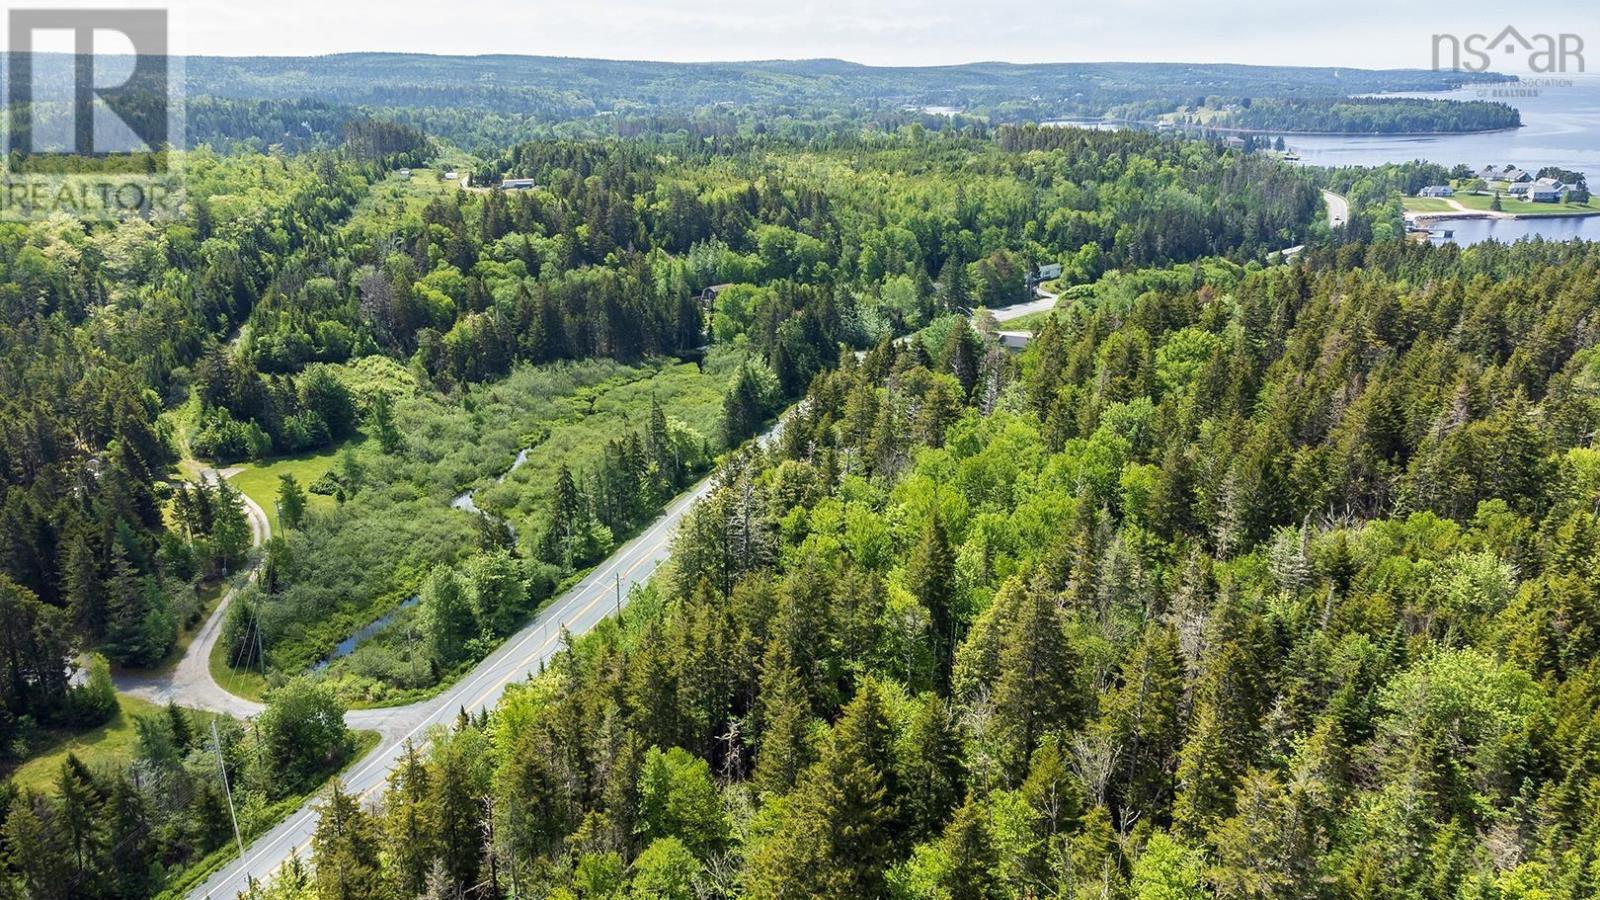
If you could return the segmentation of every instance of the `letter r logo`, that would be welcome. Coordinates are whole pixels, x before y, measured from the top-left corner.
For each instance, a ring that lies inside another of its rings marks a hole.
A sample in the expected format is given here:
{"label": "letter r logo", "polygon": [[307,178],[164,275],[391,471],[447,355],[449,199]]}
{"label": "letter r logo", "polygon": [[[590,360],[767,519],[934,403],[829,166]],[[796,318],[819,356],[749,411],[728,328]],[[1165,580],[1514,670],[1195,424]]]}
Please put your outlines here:
{"label": "letter r logo", "polygon": [[[32,170],[56,168],[69,172],[74,166],[65,158],[146,155],[154,171],[163,171],[166,154],[156,153],[169,143],[169,88],[168,15],[165,9],[14,9],[9,11],[7,152],[29,158]],[[70,35],[70,46],[36,52],[36,35],[41,32]],[[132,54],[96,47],[97,36],[104,39],[108,33],[121,34],[132,48]],[[56,165],[39,165],[54,156]]]}

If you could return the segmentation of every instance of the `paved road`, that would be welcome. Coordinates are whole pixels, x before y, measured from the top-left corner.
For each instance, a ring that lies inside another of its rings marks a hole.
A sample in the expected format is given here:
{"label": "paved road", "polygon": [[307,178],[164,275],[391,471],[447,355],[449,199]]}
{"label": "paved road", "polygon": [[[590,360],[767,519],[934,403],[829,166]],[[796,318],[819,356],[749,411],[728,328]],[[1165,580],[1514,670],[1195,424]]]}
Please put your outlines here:
{"label": "paved road", "polygon": [[1349,205],[1345,197],[1336,193],[1326,190],[1321,190],[1322,195],[1328,210],[1328,223],[1330,228],[1343,227],[1349,220]]}
{"label": "paved road", "polygon": [[1048,292],[1041,286],[1035,288],[1037,299],[1030,302],[986,311],[998,322],[1006,322],[1029,315],[1054,309],[1058,300],[1058,294]]}
{"label": "paved road", "polygon": [[[379,747],[352,766],[343,779],[345,790],[368,799],[381,794],[391,769],[402,755],[407,740],[423,746],[433,725],[449,725],[463,709],[473,713],[495,706],[508,684],[531,676],[560,649],[560,631],[564,625],[573,635],[583,634],[620,605],[625,604],[630,588],[644,583],[668,556],[674,529],[693,503],[712,490],[709,477],[676,499],[648,529],[624,545],[573,588],[554,600],[528,625],[453,686],[436,698],[401,707],[350,711],[345,718],[350,727],[380,731],[382,738]],[[191,893],[190,897],[233,900],[251,877],[261,880],[271,876],[294,852],[303,858],[317,819],[316,803],[309,803],[247,847],[244,856],[225,866]],[[762,438],[769,441],[779,430],[775,428]]]}
{"label": "paved road", "polygon": [[[628,542],[578,584],[554,600],[530,623],[459,681],[436,698],[400,707],[351,711],[345,716],[349,727],[377,731],[383,736],[378,747],[351,767],[343,778],[344,789],[367,800],[380,795],[408,740],[422,747],[434,725],[450,725],[462,709],[474,714],[495,706],[508,684],[534,675],[559,649],[562,626],[577,636],[626,603],[630,589],[643,584],[669,555],[670,541],[685,513],[712,489],[709,477],[674,500],[647,530]],[[294,853],[304,858],[319,814],[314,800],[247,847],[243,855],[215,873],[190,894],[191,899],[233,900],[252,878],[265,881]],[[205,684],[177,681],[170,694],[186,704],[204,706],[213,701],[213,688],[220,691],[205,668]],[[996,321],[1006,321],[1055,307],[1056,296],[1040,289],[1036,301],[991,311]],[[770,443],[781,430],[781,422],[760,439]],[[229,705],[248,703],[230,695]],[[221,607],[213,617],[220,624]]]}
{"label": "paved road", "polygon": [[[113,678],[117,690],[158,704],[176,701],[188,706],[226,713],[240,718],[253,716],[261,711],[262,705],[232,694],[216,682],[211,673],[209,663],[211,651],[219,637],[226,612],[231,602],[243,587],[257,578],[261,561],[259,551],[270,535],[269,521],[259,505],[240,493],[251,530],[253,545],[257,551],[243,577],[235,579],[173,669],[157,674],[130,672],[117,673]],[[200,477],[205,480],[232,476],[238,469],[220,471],[210,468],[201,470]]]}

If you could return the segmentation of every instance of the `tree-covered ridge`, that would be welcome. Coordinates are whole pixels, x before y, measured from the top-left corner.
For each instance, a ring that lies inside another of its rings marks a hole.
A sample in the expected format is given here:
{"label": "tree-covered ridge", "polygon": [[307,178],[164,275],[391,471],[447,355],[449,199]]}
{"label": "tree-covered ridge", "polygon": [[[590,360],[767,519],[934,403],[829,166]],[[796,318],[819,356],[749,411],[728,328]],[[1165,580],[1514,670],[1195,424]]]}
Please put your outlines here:
{"label": "tree-covered ridge", "polygon": [[[850,134],[864,127],[889,131],[914,123],[939,130],[1074,118],[1154,119],[1181,109],[1263,104],[1246,127],[1298,131],[1310,108],[1360,121],[1376,118],[1429,131],[1478,128],[1459,111],[1474,105],[1436,101],[1426,119],[1417,118],[1418,102],[1383,97],[1358,107],[1344,98],[1363,94],[1445,90],[1511,78],[1493,73],[1154,63],[977,64],[924,67],[872,67],[835,60],[785,60],[690,64],[518,56],[457,57],[410,54],[357,53],[315,57],[186,58],[184,146],[236,150],[305,152],[339,147],[351,126],[376,119],[405,125],[485,156],[530,137],[728,136]],[[45,53],[33,57],[37,96],[67,96],[73,82],[71,56]],[[64,128],[71,111],[66,104],[39,103],[35,114]]]}
{"label": "tree-covered ridge", "polygon": [[[578,131],[596,136],[677,129],[764,130],[786,122],[819,123],[841,116],[893,123],[921,120],[923,109],[950,110],[994,124],[1080,117],[1151,118],[1202,98],[1227,104],[1257,98],[1335,98],[1376,92],[1441,91],[1472,83],[1507,80],[1499,74],[1422,70],[1371,70],[1213,64],[1110,63],[1009,64],[993,63],[923,67],[875,67],[834,60],[669,63],[502,55],[463,57],[359,52],[308,59],[193,57],[186,61],[190,93],[215,104],[229,101],[315,103],[398,116],[427,131],[476,149],[504,136]],[[218,123],[242,134],[240,108],[230,117],[202,116],[201,128]],[[264,121],[261,134],[271,134],[279,117],[270,105],[257,108]],[[323,128],[315,111],[301,122]],[[305,130],[289,120],[289,140]]]}
{"label": "tree-covered ridge", "polygon": [[1500,102],[1378,97],[1320,98],[1289,98],[1263,97],[1231,108],[1207,124],[1221,127],[1288,132],[1312,132],[1366,134],[1389,134],[1484,131],[1520,127],[1522,118],[1515,108]]}
{"label": "tree-covered ridge", "polygon": [[546,674],[512,693],[486,721],[464,721],[397,774],[376,813],[332,800],[311,860],[264,895],[382,897],[475,890],[559,896],[944,897],[1593,897],[1597,868],[1597,636],[1600,367],[1592,331],[1600,255],[1588,244],[1453,249],[1376,243],[1319,251],[1287,269],[1181,268],[1088,291],[1013,362],[959,323],[904,347],[889,343],[815,381],[772,450],[736,456],[678,534],[672,567],[613,624],[572,645]]}

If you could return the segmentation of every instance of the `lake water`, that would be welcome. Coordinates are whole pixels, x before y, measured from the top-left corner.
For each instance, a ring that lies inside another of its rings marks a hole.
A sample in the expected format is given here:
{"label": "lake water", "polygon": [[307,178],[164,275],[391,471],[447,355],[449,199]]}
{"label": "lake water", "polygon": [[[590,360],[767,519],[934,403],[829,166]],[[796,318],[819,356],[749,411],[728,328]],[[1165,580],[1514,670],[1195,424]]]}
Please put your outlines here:
{"label": "lake water", "polygon": [[[1494,85],[1441,93],[1396,95],[1465,100],[1488,100],[1508,103],[1520,111],[1524,127],[1505,131],[1459,135],[1393,136],[1290,136],[1286,141],[1308,164],[1329,166],[1372,165],[1421,159],[1449,166],[1465,164],[1475,171],[1484,166],[1514,164],[1532,172],[1550,165],[1585,173],[1591,186],[1600,189],[1600,75],[1561,76],[1558,83],[1536,83],[1543,80],[1525,76],[1524,85]],[[1582,238],[1600,240],[1600,218],[1563,218],[1539,220],[1453,220],[1434,222],[1435,228],[1452,228],[1457,243],[1468,244],[1491,238],[1504,241],[1538,233],[1552,239]]]}

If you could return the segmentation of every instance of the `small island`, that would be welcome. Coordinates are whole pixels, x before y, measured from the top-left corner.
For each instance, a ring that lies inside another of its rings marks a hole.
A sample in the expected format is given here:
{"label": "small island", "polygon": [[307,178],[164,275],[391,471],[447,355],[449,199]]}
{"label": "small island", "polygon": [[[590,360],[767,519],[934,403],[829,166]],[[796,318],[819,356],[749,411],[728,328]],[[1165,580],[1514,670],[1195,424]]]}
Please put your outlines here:
{"label": "small island", "polygon": [[1519,128],[1522,124],[1519,110],[1505,103],[1475,100],[1470,101],[1408,97],[1267,97],[1242,100],[1219,108],[1207,107],[1182,110],[1170,118],[1178,124],[1196,125],[1219,131],[1264,132],[1291,134],[1400,135],[1477,133]]}

